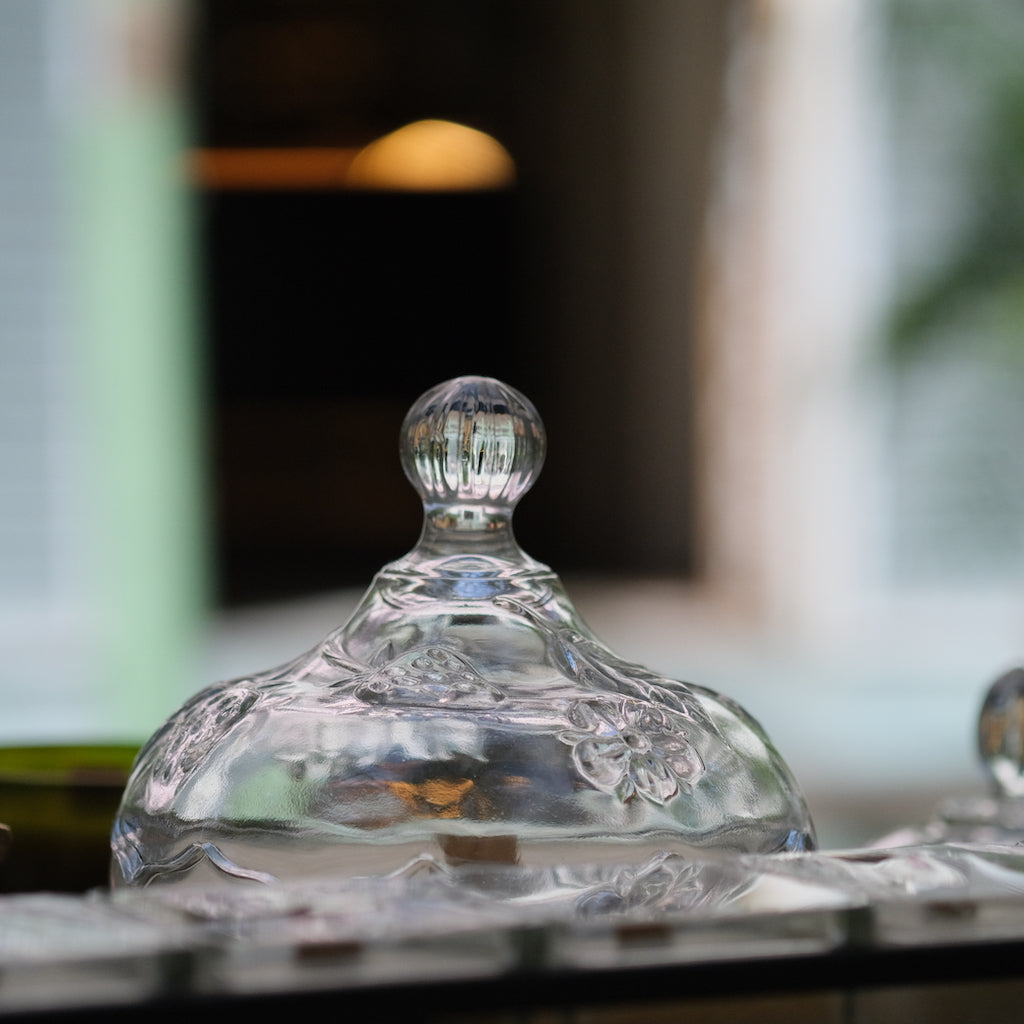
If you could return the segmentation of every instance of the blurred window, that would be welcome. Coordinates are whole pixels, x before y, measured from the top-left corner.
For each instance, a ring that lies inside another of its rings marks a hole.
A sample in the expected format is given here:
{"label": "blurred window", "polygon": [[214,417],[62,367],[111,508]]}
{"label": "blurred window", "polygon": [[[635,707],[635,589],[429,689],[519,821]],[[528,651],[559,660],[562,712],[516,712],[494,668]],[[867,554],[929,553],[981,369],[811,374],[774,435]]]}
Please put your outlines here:
{"label": "blurred window", "polygon": [[[420,518],[397,461],[396,432],[407,404],[429,385],[455,373],[491,373],[537,401],[549,428],[551,457],[516,525],[525,548],[567,574],[684,581],[688,604],[653,590],[668,619],[653,616],[668,671],[717,671],[739,662],[759,683],[769,635],[778,673],[830,693],[766,724],[785,750],[846,693],[872,731],[905,718],[863,700],[872,689],[912,710],[923,743],[965,750],[979,686],[1018,653],[1024,574],[1024,9],[1011,1],[426,4],[421,0],[10,1],[0,7],[0,305],[3,317],[1,590],[7,693],[45,694],[30,713],[8,723],[8,735],[63,726],[95,733],[132,727],[195,686],[154,677],[190,644],[203,604],[206,511],[220,604],[234,606],[363,585],[376,567],[411,546]],[[362,147],[404,126],[429,119],[469,126],[498,141],[516,167],[499,188],[357,190],[346,180]],[[190,75],[173,58],[190,22]],[[190,211],[178,175],[191,168],[197,210]],[[646,629],[619,602],[608,621]],[[202,300],[196,305],[186,255],[195,256]],[[197,118],[189,124],[182,104],[187,83]]]}
{"label": "blurred window", "polygon": [[[702,220],[711,184],[710,152],[720,117],[731,4],[627,5],[611,0],[583,4],[512,0],[483,4],[425,4],[418,0],[284,3],[216,0],[200,7],[195,61],[207,338],[211,369],[212,486],[221,602],[237,605],[365,583],[376,567],[410,547],[419,528],[419,504],[398,468],[396,435],[405,409],[429,385],[460,373],[483,373],[503,378],[532,397],[545,419],[550,441],[546,470],[517,513],[517,531],[526,550],[568,572],[693,578],[699,572],[692,400],[696,293]],[[498,143],[516,167],[493,187],[365,189],[353,176],[368,163],[354,153],[408,136],[411,126],[452,121]]]}
{"label": "blurred window", "polygon": [[1024,252],[1019,182],[1024,171],[1024,99],[1019,71],[1024,11],[1011,2],[973,6],[900,0],[868,6],[849,0],[804,4],[770,0],[748,6],[733,72],[723,183],[711,221],[712,294],[707,321],[707,377],[701,391],[711,578],[746,593],[761,615],[811,645],[845,644],[863,650],[863,637],[874,637],[880,651],[928,650],[953,657],[950,671],[1014,656],[1024,562],[1024,455],[1020,444],[1024,371],[1018,316]]}
{"label": "blurred window", "polygon": [[185,130],[179,61],[187,7],[181,0],[82,0],[10,0],[0,5],[0,350],[0,419],[0,612],[0,741],[94,739],[135,742],[190,691],[205,591],[197,437],[198,427],[189,213],[180,166]]}

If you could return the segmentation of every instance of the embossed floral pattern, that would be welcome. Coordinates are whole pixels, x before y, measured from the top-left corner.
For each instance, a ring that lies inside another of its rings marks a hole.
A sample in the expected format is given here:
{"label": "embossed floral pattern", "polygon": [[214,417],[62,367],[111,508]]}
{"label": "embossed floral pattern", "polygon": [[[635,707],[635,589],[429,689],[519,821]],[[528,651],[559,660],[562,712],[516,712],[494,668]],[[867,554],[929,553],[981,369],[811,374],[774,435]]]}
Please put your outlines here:
{"label": "embossed floral pattern", "polygon": [[440,646],[432,646],[408,652],[355,681],[354,693],[359,699],[369,703],[426,707],[438,706],[481,709],[495,706],[505,699],[501,690],[486,681],[467,659],[452,649]]}
{"label": "embossed floral pattern", "polygon": [[572,747],[573,760],[580,774],[597,789],[618,795],[621,800],[628,801],[638,796],[663,805],[683,788],[688,788],[704,771],[704,763],[679,722],[664,710],[639,701],[586,700],[573,703],[568,715],[572,728],[561,733],[559,738]]}

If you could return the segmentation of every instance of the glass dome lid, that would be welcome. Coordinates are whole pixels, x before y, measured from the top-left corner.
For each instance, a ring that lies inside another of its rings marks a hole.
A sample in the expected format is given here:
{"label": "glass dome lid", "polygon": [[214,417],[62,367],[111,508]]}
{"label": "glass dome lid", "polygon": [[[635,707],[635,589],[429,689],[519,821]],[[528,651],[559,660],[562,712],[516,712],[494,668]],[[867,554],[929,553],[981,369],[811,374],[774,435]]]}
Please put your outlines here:
{"label": "glass dome lid", "polygon": [[411,407],[401,430],[401,464],[425,504],[422,535],[410,553],[380,570],[351,618],[312,650],[279,668],[212,686],[195,695],[158,730],[138,755],[112,831],[114,887],[190,881],[198,884],[382,875],[430,867],[491,864],[541,867],[598,863],[639,863],[662,853],[706,856],[712,851],[759,853],[812,849],[813,827],[799,787],[760,726],[732,700],[619,659],[590,634],[555,573],[520,550],[513,534],[511,513],[542,467],[546,442],[541,420],[531,403],[513,388],[486,377],[459,377],[432,388]]}

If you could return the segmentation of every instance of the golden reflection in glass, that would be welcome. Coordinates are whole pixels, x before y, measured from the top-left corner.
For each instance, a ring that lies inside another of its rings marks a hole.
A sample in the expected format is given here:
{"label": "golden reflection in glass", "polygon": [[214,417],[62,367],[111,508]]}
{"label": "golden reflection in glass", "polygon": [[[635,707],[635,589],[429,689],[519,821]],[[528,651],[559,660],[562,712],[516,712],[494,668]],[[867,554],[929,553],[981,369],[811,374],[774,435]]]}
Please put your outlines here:
{"label": "golden reflection in glass", "polygon": [[457,191],[502,189],[511,186],[515,180],[515,165],[508,151],[494,138],[484,132],[449,121],[429,119],[413,122],[370,143],[355,156],[348,170],[345,184],[354,188],[400,191]]}
{"label": "golden reflection in glass", "polygon": [[392,792],[418,816],[441,818],[459,818],[463,816],[463,802],[475,784],[470,780],[457,780],[431,779],[418,784],[394,781],[387,784],[387,788]]}

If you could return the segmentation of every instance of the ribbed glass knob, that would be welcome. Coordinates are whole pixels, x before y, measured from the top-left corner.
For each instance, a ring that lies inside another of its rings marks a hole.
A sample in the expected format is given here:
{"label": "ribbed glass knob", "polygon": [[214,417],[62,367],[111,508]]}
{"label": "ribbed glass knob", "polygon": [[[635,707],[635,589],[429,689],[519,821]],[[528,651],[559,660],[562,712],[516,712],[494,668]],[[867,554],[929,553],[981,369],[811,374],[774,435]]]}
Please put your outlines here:
{"label": "ribbed glass knob", "polygon": [[508,516],[540,472],[545,456],[545,435],[539,414],[530,402],[516,390],[494,379],[466,375],[441,384],[424,394],[410,409],[402,426],[400,452],[403,469],[431,512],[475,521],[480,513]]}

